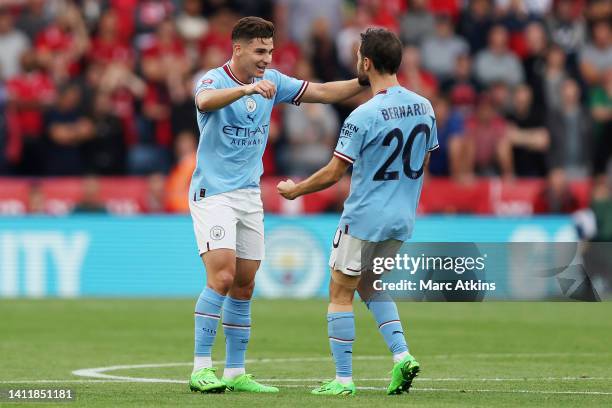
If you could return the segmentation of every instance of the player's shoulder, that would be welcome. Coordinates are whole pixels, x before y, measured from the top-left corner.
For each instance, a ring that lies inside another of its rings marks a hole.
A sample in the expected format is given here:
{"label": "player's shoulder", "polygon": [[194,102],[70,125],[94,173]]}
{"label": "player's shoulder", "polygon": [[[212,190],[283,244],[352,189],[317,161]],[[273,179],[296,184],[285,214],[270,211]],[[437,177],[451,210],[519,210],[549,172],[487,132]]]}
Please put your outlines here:
{"label": "player's shoulder", "polygon": [[264,74],[263,79],[265,79],[275,83],[278,83],[283,76],[285,76],[284,74],[276,69],[272,68],[266,68]]}
{"label": "player's shoulder", "polygon": [[357,107],[352,111],[347,119],[357,120],[361,121],[365,123],[374,118],[376,115],[377,110],[379,106],[379,102],[375,101],[373,97],[371,99],[362,104]]}
{"label": "player's shoulder", "polygon": [[224,73],[222,67],[218,67],[209,70],[199,75],[196,84],[198,86],[212,83],[213,82],[223,82],[225,78]]}
{"label": "player's shoulder", "polygon": [[219,66],[221,67],[217,67],[210,69],[203,74],[202,77],[207,76],[224,77],[225,75],[223,66]]}
{"label": "player's shoulder", "polygon": [[398,92],[398,97],[399,97],[406,100],[410,103],[424,103],[428,105],[431,105],[430,101],[425,97],[419,94],[404,87],[399,87],[400,92]]}
{"label": "player's shoulder", "polygon": [[399,91],[394,95],[395,97],[392,101],[393,104],[403,105],[416,106],[420,107],[420,111],[422,115],[428,114],[434,117],[434,112],[433,107],[429,99],[415,92],[403,87],[399,87]]}

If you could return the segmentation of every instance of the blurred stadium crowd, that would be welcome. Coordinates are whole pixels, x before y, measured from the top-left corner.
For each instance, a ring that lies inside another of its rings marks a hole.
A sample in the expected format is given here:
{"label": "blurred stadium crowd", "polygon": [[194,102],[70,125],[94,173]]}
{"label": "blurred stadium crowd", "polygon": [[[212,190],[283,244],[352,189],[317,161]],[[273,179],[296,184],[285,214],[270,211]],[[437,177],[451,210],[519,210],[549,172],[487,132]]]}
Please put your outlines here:
{"label": "blurred stadium crowd", "polygon": [[[192,94],[194,80],[207,70],[221,65],[231,57],[231,27],[240,16],[257,15],[276,22],[274,66],[284,73],[312,81],[328,81],[354,77],[359,33],[369,26],[382,26],[397,32],[405,45],[399,78],[402,85],[431,99],[438,119],[438,133],[441,149],[431,156],[430,174],[467,186],[483,177],[500,176],[505,182],[534,176],[547,181],[536,198],[535,212],[571,212],[579,207],[568,186],[568,179],[595,183],[604,198],[610,197],[606,174],[612,151],[612,2],[605,0],[165,0],[1,0],[0,5],[0,176],[142,176],[166,197],[161,210],[186,211],[186,191],[195,161],[198,132]],[[265,176],[306,176],[328,162],[344,117],[371,95],[364,94],[341,105],[304,104],[300,107],[278,106],[273,113],[268,146],[264,158]]]}

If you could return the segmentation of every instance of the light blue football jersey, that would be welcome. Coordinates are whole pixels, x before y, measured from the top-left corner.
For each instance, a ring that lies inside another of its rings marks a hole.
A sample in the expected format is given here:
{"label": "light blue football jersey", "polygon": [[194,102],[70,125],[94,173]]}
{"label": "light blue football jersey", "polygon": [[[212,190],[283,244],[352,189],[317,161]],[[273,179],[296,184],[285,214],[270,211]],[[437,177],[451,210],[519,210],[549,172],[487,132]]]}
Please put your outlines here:
{"label": "light blue football jersey", "polygon": [[[189,194],[190,199],[196,200],[217,194],[244,188],[258,187],[263,170],[262,158],[268,138],[271,114],[274,105],[282,102],[298,104],[309,83],[285,75],[273,69],[266,69],[263,78],[276,84],[276,93],[273,99],[267,99],[258,94],[245,96],[219,110],[208,112],[201,112],[196,108],[198,125],[200,132],[196,167],[192,177]],[[223,66],[209,71],[197,81],[194,96],[205,90],[230,88],[245,85],[233,74],[228,62]],[[262,80],[256,77],[254,81]]]}
{"label": "light blue football jersey", "polygon": [[435,116],[430,102],[425,98],[400,86],[396,86],[380,92],[367,102],[355,109],[344,122],[334,156],[353,164],[350,193],[345,203],[339,227],[342,231],[362,240],[378,242],[390,239],[405,241],[411,237],[415,220],[415,216],[423,182],[424,160],[427,152],[438,148]]}

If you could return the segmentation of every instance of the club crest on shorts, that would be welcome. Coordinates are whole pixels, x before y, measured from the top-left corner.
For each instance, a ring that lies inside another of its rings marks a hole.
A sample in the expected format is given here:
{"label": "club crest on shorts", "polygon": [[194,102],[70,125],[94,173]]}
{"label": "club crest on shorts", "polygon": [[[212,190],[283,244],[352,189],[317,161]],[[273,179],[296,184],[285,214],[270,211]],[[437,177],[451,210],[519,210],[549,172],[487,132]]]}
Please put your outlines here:
{"label": "club crest on shorts", "polygon": [[224,238],[225,234],[225,229],[220,226],[213,226],[210,231],[210,235],[211,239],[216,240],[220,240]]}
{"label": "club crest on shorts", "polygon": [[255,111],[257,107],[257,105],[254,99],[250,97],[246,99],[246,107],[248,112],[250,113]]}

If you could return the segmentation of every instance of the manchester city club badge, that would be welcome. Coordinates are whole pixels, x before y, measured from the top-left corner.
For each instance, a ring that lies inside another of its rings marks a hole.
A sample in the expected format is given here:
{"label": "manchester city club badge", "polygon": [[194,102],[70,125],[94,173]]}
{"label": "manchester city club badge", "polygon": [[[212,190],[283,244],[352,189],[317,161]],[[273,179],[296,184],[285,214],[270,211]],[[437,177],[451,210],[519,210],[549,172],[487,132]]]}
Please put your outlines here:
{"label": "manchester city club badge", "polygon": [[250,97],[246,99],[246,107],[248,112],[250,113],[256,110],[257,106],[257,105],[254,99]]}

